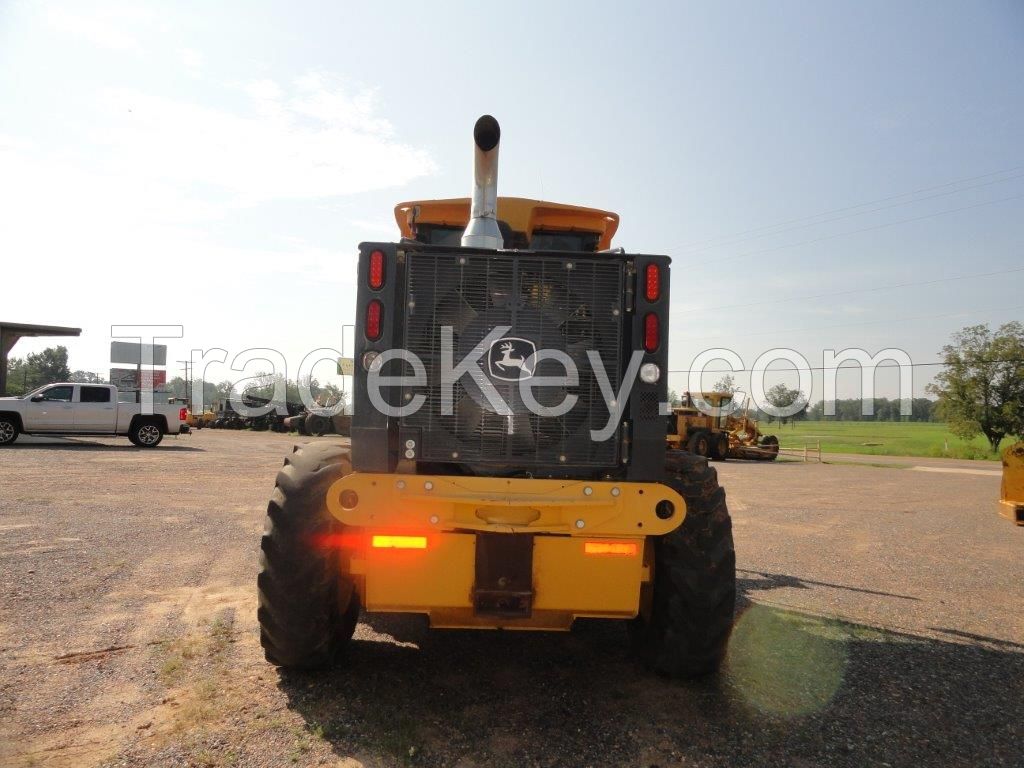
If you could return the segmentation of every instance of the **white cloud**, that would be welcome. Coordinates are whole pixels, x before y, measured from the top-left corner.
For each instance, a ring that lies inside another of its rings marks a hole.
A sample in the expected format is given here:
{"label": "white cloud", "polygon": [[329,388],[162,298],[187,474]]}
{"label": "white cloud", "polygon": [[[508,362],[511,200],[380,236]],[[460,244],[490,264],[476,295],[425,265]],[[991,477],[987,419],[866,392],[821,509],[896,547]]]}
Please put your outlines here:
{"label": "white cloud", "polygon": [[388,239],[396,236],[397,229],[396,220],[392,217],[373,219],[350,219],[348,223],[353,230],[359,233],[364,233],[375,237]]}
{"label": "white cloud", "polygon": [[[401,185],[436,168],[428,153],[401,140],[392,124],[380,115],[372,91],[353,88],[330,76],[319,74],[291,83],[268,80],[226,87],[226,92],[202,91],[209,104],[123,89],[103,91],[94,112],[78,112],[62,134],[0,135],[0,210],[5,211],[0,243],[5,278],[15,285],[40,287],[15,293],[4,310],[14,318],[86,327],[91,341],[82,340],[73,364],[103,368],[103,341],[110,323],[185,323],[193,343],[206,346],[269,343],[298,346],[306,341],[308,328],[320,329],[328,342],[338,331],[335,320],[350,316],[356,241],[343,225],[328,237],[288,238],[299,229],[285,202],[299,201],[310,210],[337,203],[342,196]],[[238,210],[256,204],[268,225],[261,240],[237,236],[233,225],[250,214]]]}
{"label": "white cloud", "polygon": [[244,87],[245,92],[252,98],[258,111],[262,114],[276,114],[280,112],[280,102],[284,95],[282,89],[274,80],[267,79],[248,82]]}
{"label": "white cloud", "polygon": [[186,71],[193,77],[199,77],[202,73],[204,65],[204,57],[199,51],[189,48],[184,48],[179,51],[179,56]]}
{"label": "white cloud", "polygon": [[249,103],[237,111],[165,98],[130,89],[106,90],[102,102],[113,119],[95,139],[109,148],[116,172],[184,186],[214,188],[226,193],[232,205],[247,205],[275,200],[324,198],[398,186],[434,171],[435,165],[428,153],[395,139],[392,123],[377,115],[373,91],[349,88],[338,79],[318,74],[300,78],[289,90],[273,80],[254,81],[238,89],[249,97]]}
{"label": "white cloud", "polygon": [[46,7],[45,16],[47,23],[54,29],[68,36],[85,41],[97,47],[110,50],[140,54],[143,49],[136,37],[112,20],[113,15],[123,19],[125,9],[119,9],[116,13],[113,9],[94,7],[88,12],[83,12],[66,7],[51,5]]}
{"label": "white cloud", "polygon": [[4,134],[0,134],[0,153],[30,150],[35,144],[29,139]]}

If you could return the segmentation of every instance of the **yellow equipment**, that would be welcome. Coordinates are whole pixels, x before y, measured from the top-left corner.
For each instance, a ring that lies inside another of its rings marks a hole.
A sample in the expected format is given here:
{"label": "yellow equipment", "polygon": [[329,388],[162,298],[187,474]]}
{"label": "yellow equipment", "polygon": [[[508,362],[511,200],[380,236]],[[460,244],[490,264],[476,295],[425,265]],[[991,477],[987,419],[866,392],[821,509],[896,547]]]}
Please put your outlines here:
{"label": "yellow equipment", "polygon": [[1024,440],[1008,447],[1003,453],[1002,458],[1003,469],[999,510],[1001,514],[1017,524],[1024,526]]}
{"label": "yellow equipment", "polygon": [[[544,250],[577,250],[592,251],[609,249],[619,223],[618,214],[596,209],[514,197],[497,197],[497,218],[504,234],[505,248]],[[457,245],[470,219],[471,201],[468,197],[452,199],[413,201],[400,203],[395,207],[395,218],[403,237],[437,245]]]}
{"label": "yellow equipment", "polygon": [[216,417],[216,415],[211,409],[207,409],[202,412],[197,414],[189,410],[187,414],[186,422],[192,429],[200,429],[211,425]]}
{"label": "yellow equipment", "polygon": [[[620,219],[609,211],[497,195],[498,123],[486,115],[474,127],[475,158],[473,198],[403,202],[394,209],[402,241],[361,243],[356,275],[351,444],[324,439],[297,446],[279,471],[261,543],[258,620],[266,659],[279,666],[305,668],[329,665],[353,635],[361,611],[422,613],[434,627],[567,631],[579,617],[625,620],[635,655],[655,671],[680,678],[717,670],[725,654],[734,614],[736,579],[731,520],[715,469],[680,439],[665,445],[671,262],[665,255],[627,253],[610,247]],[[723,420],[708,427],[723,458],[729,446]]]}
{"label": "yellow equipment", "polygon": [[745,406],[743,414],[739,416],[730,414],[727,418],[726,427],[729,433],[729,456],[732,458],[773,461],[779,456],[779,441],[774,435],[765,435],[759,430],[758,422],[749,416],[748,410]]}
{"label": "yellow equipment", "polygon": [[680,405],[674,407],[669,417],[666,440],[671,449],[686,450],[697,455],[721,461],[727,458],[762,460],[774,460],[779,454],[779,444],[775,435],[762,435],[755,420],[750,418],[746,409],[740,417],[724,411],[733,400],[733,394],[726,392],[703,392],[698,395],[704,404],[699,404],[691,393],[684,392]]}
{"label": "yellow equipment", "polygon": [[[674,406],[668,419],[667,444],[671,449],[686,450],[699,456],[722,460],[728,457],[730,445],[728,427],[728,415],[720,410],[732,401],[731,393],[711,392],[703,392],[698,395],[705,403],[699,404],[690,392],[684,392],[679,406]],[[709,406],[712,413],[705,413]]]}
{"label": "yellow equipment", "polygon": [[[639,609],[639,586],[651,578],[650,536],[664,535],[679,526],[677,518],[661,519],[650,499],[668,502],[685,515],[686,504],[681,495],[661,484],[508,479],[497,489],[494,478],[415,475],[406,477],[355,472],[337,480],[327,492],[327,505],[334,517],[353,530],[376,530],[383,510],[388,531],[418,531],[418,536],[373,534],[366,546],[357,546],[348,568],[367,611],[427,613],[432,627],[568,630],[576,617],[633,618]],[[512,534],[536,536],[532,552],[533,584],[525,583],[520,595],[494,594],[494,599],[506,602],[484,617],[479,597],[474,601],[475,560],[479,536],[497,529],[503,533],[490,533],[497,547]],[[521,611],[519,600],[530,602],[530,611]]]}

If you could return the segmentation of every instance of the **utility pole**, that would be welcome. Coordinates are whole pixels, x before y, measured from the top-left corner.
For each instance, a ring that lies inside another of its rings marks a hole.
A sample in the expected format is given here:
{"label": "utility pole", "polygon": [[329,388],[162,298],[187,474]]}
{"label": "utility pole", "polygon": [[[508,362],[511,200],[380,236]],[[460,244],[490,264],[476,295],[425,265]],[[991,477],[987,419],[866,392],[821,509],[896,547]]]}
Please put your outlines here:
{"label": "utility pole", "polygon": [[[351,324],[344,324],[342,327],[342,346],[341,350],[343,359],[345,355],[345,330],[348,328],[354,328],[355,326]],[[341,388],[343,395],[346,393],[346,382],[347,376],[342,375],[342,384]]]}
{"label": "utility pole", "polygon": [[190,412],[194,413],[191,391],[189,371],[190,361],[186,360],[179,360],[177,361],[183,365],[184,369],[185,396],[186,402]]}

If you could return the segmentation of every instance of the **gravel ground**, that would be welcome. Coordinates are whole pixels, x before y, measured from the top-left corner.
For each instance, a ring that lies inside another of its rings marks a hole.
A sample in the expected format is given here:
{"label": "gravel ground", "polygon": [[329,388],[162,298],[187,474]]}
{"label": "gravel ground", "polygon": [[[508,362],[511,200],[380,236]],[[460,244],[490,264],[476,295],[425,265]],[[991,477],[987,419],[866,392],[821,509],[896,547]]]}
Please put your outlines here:
{"label": "gravel ground", "polygon": [[612,622],[583,622],[569,635],[429,631],[413,617],[364,617],[345,663],[325,675],[281,674],[262,660],[254,616],[257,541],[274,474],[294,439],[274,434],[203,431],[144,452],[119,441],[28,440],[0,452],[0,765],[318,765],[937,766],[1024,765],[1024,531],[995,514],[999,477],[850,464],[728,463],[718,466],[733,514],[741,581],[741,612],[724,671],[717,678],[693,683],[671,683],[638,669],[627,653],[624,627]]}

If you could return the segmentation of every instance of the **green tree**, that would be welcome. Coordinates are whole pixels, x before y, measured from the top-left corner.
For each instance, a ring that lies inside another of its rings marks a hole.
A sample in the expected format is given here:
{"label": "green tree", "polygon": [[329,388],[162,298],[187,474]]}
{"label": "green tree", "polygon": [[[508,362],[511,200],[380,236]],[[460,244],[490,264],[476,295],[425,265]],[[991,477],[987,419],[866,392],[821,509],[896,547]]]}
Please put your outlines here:
{"label": "green tree", "polygon": [[328,383],[321,387],[318,397],[318,401],[325,407],[334,407],[340,403],[337,413],[347,413],[347,394],[336,385]]}
{"label": "green tree", "polygon": [[[7,395],[19,396],[24,394],[33,388],[28,386],[28,370],[23,359],[17,358],[9,358],[7,372]],[[0,395],[6,394],[0,391]]]}
{"label": "green tree", "polygon": [[[197,383],[201,384],[202,400],[202,409],[208,409],[217,410],[228,398],[233,385],[231,381],[223,381],[219,385],[209,381],[189,379],[186,387],[186,380],[179,375],[167,381],[167,389],[174,397],[187,399],[191,401]],[[201,404],[197,401],[191,403],[192,407],[198,411]]]}
{"label": "green tree", "polygon": [[59,346],[44,349],[41,353],[31,353],[23,359],[13,358],[8,361],[8,392],[13,395],[21,395],[40,386],[51,383],[70,380],[71,372],[68,366],[68,352],[66,346]]}
{"label": "green tree", "polygon": [[734,394],[737,390],[734,377],[730,374],[726,374],[714,384],[712,392],[724,392]]}
{"label": "green tree", "polygon": [[929,392],[939,397],[938,412],[948,422],[951,432],[968,440],[980,433],[986,437],[993,452],[997,451],[1001,440],[1007,436],[1024,434],[1024,324],[1014,321],[1003,325],[993,333],[987,325],[969,326],[953,334],[953,343],[943,346],[942,353],[945,368],[928,387]]}
{"label": "green tree", "polygon": [[69,376],[68,381],[77,383],[96,384],[105,384],[107,380],[100,375],[90,371],[82,370],[75,370]]}
{"label": "green tree", "polygon": [[56,347],[46,348],[42,352],[29,354],[26,359],[27,365],[35,371],[40,380],[39,384],[68,380],[71,374],[68,364],[68,351],[66,347],[61,345]]}
{"label": "green tree", "polygon": [[[797,420],[805,417],[807,401],[806,397],[800,390],[788,388],[785,384],[780,382],[766,391],[765,395],[769,405],[765,410],[771,423],[773,418],[777,418],[784,424],[791,420]],[[793,406],[798,406],[797,410],[792,412]]]}

